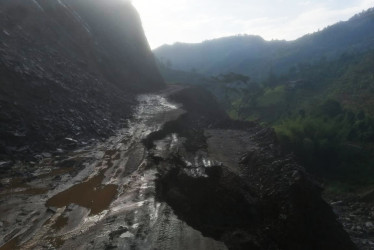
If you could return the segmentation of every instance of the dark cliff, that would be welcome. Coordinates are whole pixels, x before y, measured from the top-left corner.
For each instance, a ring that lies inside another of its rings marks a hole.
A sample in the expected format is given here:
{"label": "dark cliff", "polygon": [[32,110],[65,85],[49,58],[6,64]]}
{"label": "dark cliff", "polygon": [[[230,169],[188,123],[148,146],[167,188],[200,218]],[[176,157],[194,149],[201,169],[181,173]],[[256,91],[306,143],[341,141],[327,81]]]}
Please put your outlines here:
{"label": "dark cliff", "polygon": [[[133,104],[135,93],[155,90],[163,86],[163,81],[156,68],[154,60],[141,26],[141,21],[136,11],[129,2],[117,0],[96,1],[80,0],[34,0],[30,1],[16,0],[5,0],[0,2],[0,157],[35,155],[36,152],[51,151],[71,145],[89,138],[102,138],[110,134],[120,126],[121,121],[131,115],[130,108]],[[76,140],[65,140],[71,138]]]}

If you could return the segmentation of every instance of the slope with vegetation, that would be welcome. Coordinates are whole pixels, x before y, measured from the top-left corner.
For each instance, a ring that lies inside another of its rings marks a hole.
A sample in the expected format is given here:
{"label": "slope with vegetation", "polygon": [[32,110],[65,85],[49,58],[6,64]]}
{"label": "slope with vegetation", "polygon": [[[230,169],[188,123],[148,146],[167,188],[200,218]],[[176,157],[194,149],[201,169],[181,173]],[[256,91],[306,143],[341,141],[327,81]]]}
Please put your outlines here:
{"label": "slope with vegetation", "polygon": [[[189,45],[178,44],[171,46],[164,46],[155,50],[161,72],[168,81],[188,83],[188,76],[194,80],[189,83],[203,85],[217,96],[232,118],[243,120],[256,120],[274,127],[285,150],[293,151],[301,162],[312,172],[331,181],[337,181],[356,186],[374,184],[374,117],[374,9],[370,9],[353,17],[346,22],[340,22],[314,34],[310,34],[292,42],[278,41],[267,42],[258,37],[246,36],[233,37],[207,41],[201,44]],[[190,71],[190,68],[200,69]]]}

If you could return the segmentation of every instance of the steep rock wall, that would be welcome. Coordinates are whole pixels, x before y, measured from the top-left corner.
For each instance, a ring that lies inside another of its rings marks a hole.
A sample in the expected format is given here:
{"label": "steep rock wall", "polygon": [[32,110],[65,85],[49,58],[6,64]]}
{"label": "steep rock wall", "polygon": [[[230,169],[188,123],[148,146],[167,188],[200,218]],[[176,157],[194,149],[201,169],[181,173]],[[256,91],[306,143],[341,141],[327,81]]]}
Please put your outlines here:
{"label": "steep rock wall", "polygon": [[[138,14],[129,2],[118,0],[103,1],[71,0],[3,0],[0,5],[0,158],[33,156],[38,152],[51,151],[81,143],[75,141],[86,142],[91,138],[104,138],[121,125],[121,120],[131,115],[131,107],[134,102],[133,98],[135,93],[160,89],[164,83],[156,68],[153,56],[147,43]],[[70,137],[74,140],[65,140]]]}

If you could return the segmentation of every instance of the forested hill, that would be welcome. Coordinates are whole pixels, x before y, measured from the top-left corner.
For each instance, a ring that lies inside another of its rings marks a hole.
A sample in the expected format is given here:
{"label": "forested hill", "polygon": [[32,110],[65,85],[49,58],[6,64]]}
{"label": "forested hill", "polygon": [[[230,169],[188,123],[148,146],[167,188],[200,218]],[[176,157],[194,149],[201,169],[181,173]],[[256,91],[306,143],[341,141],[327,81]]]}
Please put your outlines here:
{"label": "forested hill", "polygon": [[294,41],[267,41],[255,36],[237,36],[207,41],[200,44],[177,44],[158,48],[154,52],[159,59],[159,68],[166,81],[203,85],[215,95],[232,118],[240,120],[257,120],[274,128],[282,145],[286,150],[294,152],[299,160],[311,172],[330,180],[349,183],[350,187],[374,185],[374,101],[374,7],[366,11],[356,15],[347,21],[338,23],[318,32],[304,36]]}
{"label": "forested hill", "polygon": [[173,45],[165,45],[154,50],[154,53],[160,62],[173,69],[191,72],[196,72],[205,75],[215,75],[221,73],[234,72],[249,75],[254,79],[259,80],[266,78],[270,72],[278,74],[287,72],[292,67],[300,63],[317,61],[322,58],[327,59],[332,59],[336,58],[343,53],[356,53],[365,51],[374,48],[374,8],[356,15],[347,21],[335,24],[326,28],[321,31],[306,35],[294,41],[266,41],[258,36],[252,36],[248,35],[228,37],[206,41],[198,44],[193,44],[177,43]]}

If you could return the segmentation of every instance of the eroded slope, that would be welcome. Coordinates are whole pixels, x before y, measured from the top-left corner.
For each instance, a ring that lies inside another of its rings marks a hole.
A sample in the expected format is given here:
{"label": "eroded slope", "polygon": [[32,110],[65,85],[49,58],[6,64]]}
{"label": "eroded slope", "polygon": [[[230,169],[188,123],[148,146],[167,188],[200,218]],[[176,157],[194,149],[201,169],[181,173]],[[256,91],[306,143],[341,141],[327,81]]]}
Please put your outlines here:
{"label": "eroded slope", "polygon": [[[163,86],[163,82],[157,70],[150,50],[143,32],[138,14],[129,2],[120,0],[97,0],[93,1],[83,0],[72,1],[68,0],[34,0],[30,1],[18,0],[5,0],[0,2],[0,159],[11,158],[29,157],[42,152],[54,152],[58,149],[64,149],[75,144],[87,143],[91,138],[105,138],[121,125],[131,115],[131,106],[136,103],[134,93],[154,90]],[[70,138],[75,140],[64,140]]]}

